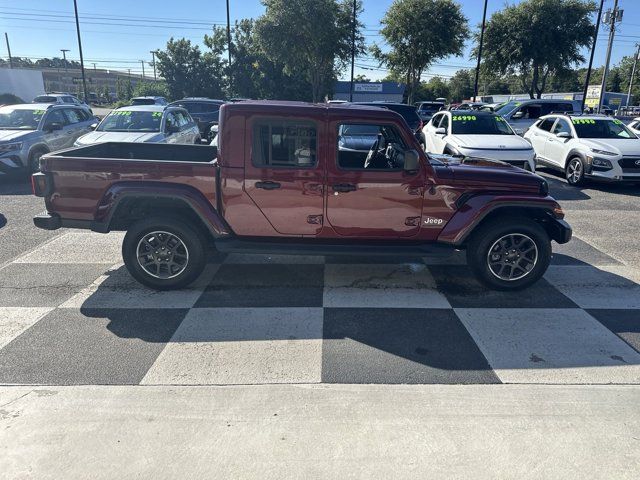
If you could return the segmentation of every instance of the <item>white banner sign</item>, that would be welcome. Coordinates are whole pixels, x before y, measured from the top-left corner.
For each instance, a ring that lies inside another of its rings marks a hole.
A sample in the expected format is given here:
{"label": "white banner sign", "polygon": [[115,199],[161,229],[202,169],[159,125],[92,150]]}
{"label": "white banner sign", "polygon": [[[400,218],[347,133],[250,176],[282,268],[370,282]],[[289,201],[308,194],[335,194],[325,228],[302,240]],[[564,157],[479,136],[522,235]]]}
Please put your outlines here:
{"label": "white banner sign", "polygon": [[382,87],[383,87],[382,83],[358,83],[354,84],[354,91],[357,92],[382,92]]}

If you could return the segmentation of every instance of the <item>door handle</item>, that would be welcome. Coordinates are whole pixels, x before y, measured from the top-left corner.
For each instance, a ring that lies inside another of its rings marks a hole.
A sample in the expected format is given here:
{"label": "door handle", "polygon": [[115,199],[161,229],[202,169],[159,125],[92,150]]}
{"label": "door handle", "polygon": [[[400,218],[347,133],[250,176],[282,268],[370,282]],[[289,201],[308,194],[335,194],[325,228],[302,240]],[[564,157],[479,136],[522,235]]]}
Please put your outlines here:
{"label": "door handle", "polygon": [[356,186],[352,184],[336,184],[332,186],[332,187],[335,192],[342,192],[344,193],[356,190]]}
{"label": "door handle", "polygon": [[281,187],[281,184],[277,182],[269,181],[261,181],[255,183],[255,187],[267,190],[272,190],[277,189]]}

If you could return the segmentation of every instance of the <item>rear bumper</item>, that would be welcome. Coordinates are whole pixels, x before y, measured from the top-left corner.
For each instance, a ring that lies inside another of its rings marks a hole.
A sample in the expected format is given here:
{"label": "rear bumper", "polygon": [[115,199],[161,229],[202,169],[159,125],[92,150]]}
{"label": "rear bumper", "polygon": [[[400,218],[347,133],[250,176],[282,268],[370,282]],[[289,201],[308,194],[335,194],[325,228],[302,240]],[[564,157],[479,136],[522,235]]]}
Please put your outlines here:
{"label": "rear bumper", "polygon": [[557,243],[562,244],[569,242],[572,237],[572,229],[569,224],[565,221],[561,219],[557,219],[553,218],[548,224],[548,231],[552,239],[556,241]]}

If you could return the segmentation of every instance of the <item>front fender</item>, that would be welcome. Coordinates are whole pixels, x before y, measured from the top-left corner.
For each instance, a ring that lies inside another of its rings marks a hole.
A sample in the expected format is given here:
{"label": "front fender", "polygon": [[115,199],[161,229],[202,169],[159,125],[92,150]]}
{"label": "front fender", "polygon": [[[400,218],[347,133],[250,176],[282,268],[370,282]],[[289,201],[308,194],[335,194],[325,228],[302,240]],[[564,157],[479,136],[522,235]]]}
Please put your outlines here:
{"label": "front fender", "polygon": [[201,192],[195,188],[184,184],[150,182],[125,182],[117,182],[110,186],[105,192],[98,203],[92,224],[91,229],[100,232],[108,232],[118,206],[124,199],[139,198],[163,198],[177,200],[184,202],[198,215],[214,237],[223,237],[232,233],[224,219]]}
{"label": "front fender", "polygon": [[562,218],[560,205],[550,195],[549,197],[520,195],[477,195],[470,198],[461,205],[442,230],[437,241],[457,246],[462,245],[469,235],[481,221],[489,215],[501,209],[517,208],[531,209],[537,211],[543,210],[549,213],[555,218]]}

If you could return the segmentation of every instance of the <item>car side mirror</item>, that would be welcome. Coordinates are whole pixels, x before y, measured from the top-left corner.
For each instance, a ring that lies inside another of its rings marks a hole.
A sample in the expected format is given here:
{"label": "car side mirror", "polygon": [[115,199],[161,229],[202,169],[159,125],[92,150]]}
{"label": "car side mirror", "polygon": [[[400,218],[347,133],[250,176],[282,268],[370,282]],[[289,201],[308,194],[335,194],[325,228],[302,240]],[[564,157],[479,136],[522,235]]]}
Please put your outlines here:
{"label": "car side mirror", "polygon": [[571,134],[567,132],[560,132],[556,134],[556,136],[557,138],[568,139],[572,138]]}
{"label": "car side mirror", "polygon": [[55,131],[62,130],[63,127],[61,123],[56,122],[52,122],[52,123],[47,124],[44,126],[44,130],[47,131],[51,132]]}
{"label": "car side mirror", "polygon": [[419,153],[415,150],[411,149],[404,152],[404,164],[403,168],[405,172],[416,172],[419,168],[420,164],[419,163]]}
{"label": "car side mirror", "polygon": [[524,117],[524,112],[520,111],[518,111],[511,117],[514,119],[520,119]]}
{"label": "car side mirror", "polygon": [[98,124],[99,123],[92,123],[90,126],[91,130],[95,130],[97,128]]}
{"label": "car side mirror", "polygon": [[180,131],[179,127],[176,125],[167,125],[166,130],[166,132],[172,134],[172,133],[176,133]]}
{"label": "car side mirror", "polygon": [[440,128],[436,128],[435,133],[437,135],[446,135],[446,129],[442,127],[438,127]]}

